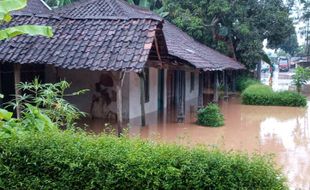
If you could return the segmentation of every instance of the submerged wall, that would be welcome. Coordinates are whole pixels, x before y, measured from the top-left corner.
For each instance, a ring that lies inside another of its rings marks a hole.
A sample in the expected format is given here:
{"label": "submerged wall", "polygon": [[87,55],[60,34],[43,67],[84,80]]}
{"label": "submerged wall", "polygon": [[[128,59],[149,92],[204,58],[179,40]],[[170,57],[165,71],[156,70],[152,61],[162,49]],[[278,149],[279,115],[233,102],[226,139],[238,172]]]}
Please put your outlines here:
{"label": "submerged wall", "polygon": [[[130,76],[130,80],[129,105],[129,117],[130,119],[135,118],[141,116],[140,94],[140,79],[137,74],[131,72]],[[146,114],[149,113],[156,112],[158,109],[158,69],[153,68],[149,68],[149,101],[145,103],[145,110]],[[164,100],[166,99],[164,96]],[[165,91],[164,94],[166,94]]]}
{"label": "submerged wall", "polygon": [[[110,77],[108,72],[96,71],[91,71],[83,69],[74,69],[70,70],[66,69],[56,69],[52,67],[47,67],[46,69],[45,76],[46,82],[55,82],[59,80],[65,80],[72,84],[67,93],[71,93],[83,89],[88,89],[89,91],[84,94],[76,96],[68,97],[67,96],[67,100],[78,108],[82,111],[88,113],[89,117],[114,119],[116,116],[117,111],[116,106],[116,91],[111,77]],[[123,90],[123,113],[124,119],[128,119],[128,86],[129,82],[125,75]]]}
{"label": "submerged wall", "polygon": [[[101,77],[108,74],[107,72],[92,71],[81,69],[80,70],[76,69],[69,70],[67,69],[56,69],[51,66],[47,66],[45,73],[45,78],[46,82],[55,82],[61,79],[63,79],[71,83],[71,87],[68,92],[69,93],[83,89],[89,89],[89,91],[82,95],[70,97],[67,98],[68,101],[80,109],[80,110],[89,114],[89,116],[101,118],[104,114],[102,108],[102,100],[97,101],[93,102],[94,98],[100,96],[101,94],[96,87],[101,80],[107,81]],[[133,72],[129,72],[125,74],[122,91],[123,95],[123,115],[124,119],[130,119],[138,117],[141,115],[140,95],[140,80],[137,74]],[[150,68],[149,73],[149,101],[145,103],[145,110],[146,114],[156,112],[158,108],[158,69]],[[106,86],[102,89],[108,89],[110,97],[112,102],[107,108],[114,113],[116,113],[116,97],[113,96],[115,89],[114,87],[106,87]],[[164,81],[164,107],[166,107],[166,84]],[[92,102],[94,103],[93,108],[91,113]],[[164,77],[166,80],[166,71]]]}

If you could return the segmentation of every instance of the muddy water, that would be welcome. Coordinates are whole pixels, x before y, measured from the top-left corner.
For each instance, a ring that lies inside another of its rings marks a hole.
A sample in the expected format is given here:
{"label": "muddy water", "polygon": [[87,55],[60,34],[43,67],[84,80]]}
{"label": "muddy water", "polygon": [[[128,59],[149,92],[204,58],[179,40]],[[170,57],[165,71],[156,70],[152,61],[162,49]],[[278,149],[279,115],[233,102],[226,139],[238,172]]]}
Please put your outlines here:
{"label": "muddy water", "polygon": [[130,134],[143,138],[168,142],[174,142],[189,145],[201,144],[215,146],[227,150],[245,151],[251,153],[256,152],[266,154],[274,154],[276,163],[282,167],[284,172],[287,176],[292,189],[310,189],[310,125],[309,121],[310,113],[310,108],[304,108],[275,107],[255,106],[251,106],[241,105],[238,98],[233,98],[226,102],[221,102],[221,109],[225,118],[225,126],[218,128],[201,127],[194,124],[195,118],[188,119],[184,124],[171,123],[153,124],[143,128],[137,127],[130,127]]}
{"label": "muddy water", "polygon": [[[182,144],[192,146],[198,144],[203,144],[212,147],[218,147],[224,150],[229,150],[244,151],[250,153],[273,154],[276,162],[282,168],[288,179],[291,189],[310,189],[310,108],[299,108],[268,106],[253,106],[241,105],[238,97],[231,97],[228,102],[224,101],[220,103],[221,109],[225,119],[225,126],[217,128],[202,127],[195,124],[195,109],[189,106],[186,112],[191,112],[186,119],[185,123],[181,124],[173,122],[175,117],[164,113],[165,117],[160,117],[156,114],[147,115],[147,119],[148,126],[141,128],[138,120],[133,120],[128,130],[130,135],[145,139],[153,140],[163,142]],[[93,120],[88,130],[92,130],[96,132],[100,132],[107,128],[101,120]]]}
{"label": "muddy water", "polygon": [[[146,139],[165,142],[170,142],[188,145],[202,144],[227,150],[245,151],[251,153],[274,154],[276,163],[282,168],[288,179],[291,189],[310,189],[310,108],[298,108],[269,106],[253,106],[241,105],[238,97],[231,97],[228,102],[224,101],[220,102],[221,109],[225,119],[225,126],[217,128],[202,127],[195,124],[195,108],[188,105],[186,113],[189,113],[184,124],[175,123],[175,116],[168,114],[172,112],[164,113],[162,117],[155,113],[147,115],[147,119],[148,126],[142,128],[138,119],[130,122],[129,132],[131,136],[135,136]],[[276,73],[272,85],[275,90],[286,90],[290,88],[291,80],[291,73]],[[102,131],[106,128],[101,120],[92,120],[89,129],[98,132]],[[310,100],[307,104],[310,105]]]}

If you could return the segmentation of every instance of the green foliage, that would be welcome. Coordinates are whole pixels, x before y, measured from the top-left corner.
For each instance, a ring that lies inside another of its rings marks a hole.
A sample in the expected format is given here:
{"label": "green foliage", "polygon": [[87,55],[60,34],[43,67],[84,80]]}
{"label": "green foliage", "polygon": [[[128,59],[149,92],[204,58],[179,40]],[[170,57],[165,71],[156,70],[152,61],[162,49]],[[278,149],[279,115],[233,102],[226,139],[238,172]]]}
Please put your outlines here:
{"label": "green foliage", "polygon": [[220,109],[218,105],[213,103],[211,103],[204,107],[198,110],[197,117],[197,124],[205,126],[217,127],[225,125],[224,124],[224,118],[220,111]]}
{"label": "green foliage", "polygon": [[244,64],[250,69],[254,69],[257,63],[264,55],[262,50],[263,46],[263,40],[267,39],[269,48],[278,48],[291,36],[295,34],[292,18],[290,18],[290,6],[285,4],[283,0],[270,0],[262,1],[254,0],[248,1],[238,0],[234,1],[228,0],[165,0],[164,5],[165,9],[170,13],[167,18],[199,41],[231,56],[235,56],[240,62]]}
{"label": "green foliage", "polygon": [[[16,26],[8,28],[2,29],[0,31],[0,40],[3,40],[15,37],[19,35],[25,34],[32,35],[42,35],[48,37],[53,37],[52,28],[48,26],[25,25],[22,26]],[[27,0],[1,0],[0,3],[0,24],[1,26],[2,22],[6,22],[6,23],[10,22],[12,18],[10,14],[10,12],[24,8],[27,4]]]}
{"label": "green foliage", "polygon": [[[57,129],[54,124],[50,119],[50,118],[42,113],[40,109],[29,104],[26,104],[24,109],[22,113],[22,117],[19,119],[12,118],[13,114],[13,113],[6,110],[0,108],[0,139],[5,139],[15,137],[26,134],[27,133],[32,133],[37,131],[42,132],[48,130],[55,130]],[[0,99],[4,97],[0,94]]]}
{"label": "green foliage", "polygon": [[256,85],[252,85],[245,89],[241,95],[243,104],[252,105],[258,105],[279,106],[286,106],[299,107],[303,107],[307,106],[307,101],[306,97],[297,93],[288,91],[276,92],[273,91],[271,87],[265,85],[257,84]]}
{"label": "green foliage", "polygon": [[287,38],[285,40],[281,45],[280,48],[292,56],[296,56],[295,55],[298,51],[298,49],[299,45],[298,47],[297,36],[296,33],[293,34]]}
{"label": "green foliage", "polygon": [[[41,112],[41,110],[27,103],[26,107],[22,113],[22,117],[19,119],[12,118],[12,113],[8,112],[5,110],[1,109],[0,114],[0,139],[6,139],[16,137],[27,134],[31,134],[38,131],[41,132],[49,130],[55,130],[57,129],[53,122],[46,115]],[[2,111],[6,112],[6,117],[1,117],[1,116],[3,112]]]}
{"label": "green foliage", "polygon": [[38,108],[54,122],[58,126],[64,127],[62,126],[70,127],[74,126],[76,120],[85,115],[85,114],[73,105],[68,102],[64,97],[76,96],[84,93],[88,90],[82,90],[68,94],[66,92],[67,89],[70,88],[70,84],[64,80],[54,84],[50,83],[41,84],[38,79],[34,79],[32,83],[27,82],[18,84],[18,88],[22,93],[22,95],[18,96],[13,100],[12,99],[11,105],[15,108],[19,107],[23,110],[28,107],[28,103]]}
{"label": "green foliage", "polygon": [[122,137],[118,138],[104,135],[98,136],[93,136],[82,133],[75,133],[71,131],[63,131],[51,130],[46,132],[27,134],[16,138],[0,139],[0,189],[7,189],[132,189],[279,189],[277,190],[288,189],[284,178],[280,170],[276,169],[274,164],[269,157],[251,156],[239,153],[229,152],[224,153],[217,150],[208,150],[202,147],[189,149],[181,146],[160,144]]}
{"label": "green foliage", "polygon": [[309,68],[305,68],[298,66],[295,71],[295,73],[292,77],[293,81],[293,83],[296,87],[298,93],[301,93],[302,86],[306,84],[310,79],[310,70]]}
{"label": "green foliage", "polygon": [[162,17],[165,17],[169,15],[169,12],[165,11],[163,5],[162,7],[163,1],[161,0],[127,0],[128,3],[136,5],[153,11]]}
{"label": "green foliage", "polygon": [[242,92],[243,91],[248,87],[251,85],[257,84],[261,84],[260,83],[258,80],[254,79],[253,78],[246,75],[242,75],[238,77],[237,78],[236,83],[236,87],[238,91]]}

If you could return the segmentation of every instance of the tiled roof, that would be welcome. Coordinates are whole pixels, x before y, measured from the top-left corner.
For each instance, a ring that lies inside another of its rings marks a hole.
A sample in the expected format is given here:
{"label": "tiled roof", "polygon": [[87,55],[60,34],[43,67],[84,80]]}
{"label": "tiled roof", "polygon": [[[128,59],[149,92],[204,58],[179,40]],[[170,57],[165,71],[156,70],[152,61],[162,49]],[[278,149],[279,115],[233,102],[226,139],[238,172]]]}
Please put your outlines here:
{"label": "tiled roof", "polygon": [[[35,36],[35,37],[24,35],[8,40],[0,42],[0,62],[6,62],[24,64],[52,64],[64,68],[81,68],[93,70],[114,70],[141,71],[146,63],[148,59],[155,37],[159,38],[163,38],[161,27],[163,23],[156,18],[130,18],[123,15],[111,17],[105,17],[101,15],[84,18],[67,15],[65,16],[38,15],[34,16],[25,11],[16,15],[10,25],[35,24],[52,26],[55,35],[51,38],[48,38]],[[81,8],[81,11],[86,14],[86,10],[102,13],[103,11],[89,8],[84,10],[84,6],[88,7],[88,3],[110,4],[113,0],[91,0],[86,3],[74,4],[74,10]],[[114,7],[121,12],[120,8]],[[118,11],[112,14],[117,15]]]}
{"label": "tiled roof", "polygon": [[48,25],[53,27],[54,33],[53,38],[22,36],[17,37],[6,41],[0,42],[0,60],[3,62],[11,62],[23,64],[51,64],[65,68],[81,68],[93,70],[131,70],[138,71],[142,69],[148,58],[155,36],[155,32],[158,27],[158,21],[141,19],[121,20],[81,19],[63,19],[40,17],[19,16],[15,18],[14,23],[23,24],[31,24]]}
{"label": "tiled roof", "polygon": [[239,63],[231,58],[220,53],[210,48],[205,45],[198,42],[184,32],[183,31],[167,21],[165,21],[163,28],[169,54],[173,56],[178,57],[191,64],[199,69],[206,70],[211,70],[234,69],[242,69],[245,67]]}
{"label": "tiled roof", "polygon": [[[165,38],[167,43],[168,51],[171,56],[184,61],[199,69],[206,70],[241,69],[244,67],[234,60],[196,41],[178,28],[166,21],[164,25],[163,31],[161,30],[163,21],[160,17],[150,11],[134,6],[130,5],[122,0],[81,0],[77,2],[60,9],[49,11],[43,3],[39,0],[30,0],[27,8],[18,12],[10,25],[31,24],[47,25],[52,26],[55,34],[53,38],[21,36],[6,41],[0,42],[0,61],[24,64],[30,63],[39,64],[51,64],[65,68],[82,68],[94,70],[129,70],[140,71],[144,66],[150,55],[154,40],[156,35],[158,41],[161,42],[161,52],[167,53],[166,49]],[[164,30],[165,39],[162,34]]]}
{"label": "tiled roof", "polygon": [[95,18],[93,17],[100,18],[125,18],[129,19],[129,18],[152,19],[163,20],[158,15],[148,10],[139,7],[134,5],[130,5],[126,2],[122,0],[80,0],[76,2],[59,9],[54,10],[55,14],[60,15],[65,17],[76,18]]}

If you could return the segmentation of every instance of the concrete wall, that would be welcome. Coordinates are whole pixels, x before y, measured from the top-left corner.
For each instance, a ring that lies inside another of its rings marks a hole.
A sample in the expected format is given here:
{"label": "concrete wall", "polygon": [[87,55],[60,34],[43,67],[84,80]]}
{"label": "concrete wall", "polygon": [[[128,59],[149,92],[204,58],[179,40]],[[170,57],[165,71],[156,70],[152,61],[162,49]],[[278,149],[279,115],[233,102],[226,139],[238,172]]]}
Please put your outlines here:
{"label": "concrete wall", "polygon": [[[52,67],[48,66],[46,69],[46,82],[55,82],[60,79],[64,79],[71,83],[71,87],[69,93],[83,89],[89,89],[90,91],[83,95],[76,96],[68,98],[68,101],[78,107],[82,111],[89,113],[91,108],[92,98],[94,94],[98,94],[95,84],[99,81],[102,74],[106,74],[106,72],[93,71],[85,70],[80,70],[56,69]],[[140,80],[137,74],[133,72],[129,72],[125,74],[125,77],[122,90],[123,90],[123,113],[124,119],[132,119],[141,116],[140,95]],[[146,114],[158,111],[158,69],[150,68],[149,73],[150,80],[149,81],[149,102],[145,103],[145,110]],[[199,73],[195,71],[195,84],[194,89],[195,90],[191,91],[190,86],[191,81],[190,72],[186,72],[186,101],[192,101],[198,99],[199,79]],[[164,107],[167,108],[167,70],[165,70],[164,75]],[[116,112],[116,102],[113,102],[110,109],[114,112]]]}
{"label": "concrete wall", "polygon": [[[102,116],[103,118],[106,111],[110,111],[116,114],[117,113],[116,104],[116,100],[112,100],[111,104],[107,107],[102,107],[102,99],[94,103],[94,107],[92,115],[90,115],[92,100],[94,95],[100,98],[100,94],[96,90],[96,83],[99,82],[102,75],[107,75],[107,72],[99,71],[92,71],[81,69],[77,70],[77,69],[68,70],[68,69],[56,69],[52,67],[46,67],[45,78],[46,82],[56,82],[63,79],[71,83],[71,86],[67,93],[71,93],[83,89],[88,89],[89,91],[82,95],[75,96],[71,97],[67,97],[67,100],[78,108],[82,111],[88,113],[90,116],[101,118]],[[129,105],[128,101],[129,77],[129,72],[125,76],[123,91],[123,113],[124,119],[128,119],[129,115],[128,114]],[[115,91],[115,87],[107,87],[108,93],[112,96],[113,91]]]}
{"label": "concrete wall", "polygon": [[82,95],[70,97],[67,98],[68,102],[69,101],[80,109],[81,111],[89,113],[92,99],[92,95],[96,93],[95,88],[95,83],[99,81],[100,76],[100,72],[93,72],[86,70],[74,70],[58,69],[58,75],[59,79],[64,80],[72,84],[68,91],[69,93],[83,89],[89,89],[89,92],[86,93]]}
{"label": "concrete wall", "polygon": [[[137,74],[135,73],[130,73],[130,77],[129,78],[130,82],[129,103],[129,117],[130,119],[138,117],[141,115],[140,94],[140,80]],[[158,107],[158,70],[154,68],[150,68],[149,71],[149,78],[150,76],[149,85],[149,91],[150,89],[149,96],[149,102],[145,103],[145,110],[146,114],[151,113],[157,111]]]}

